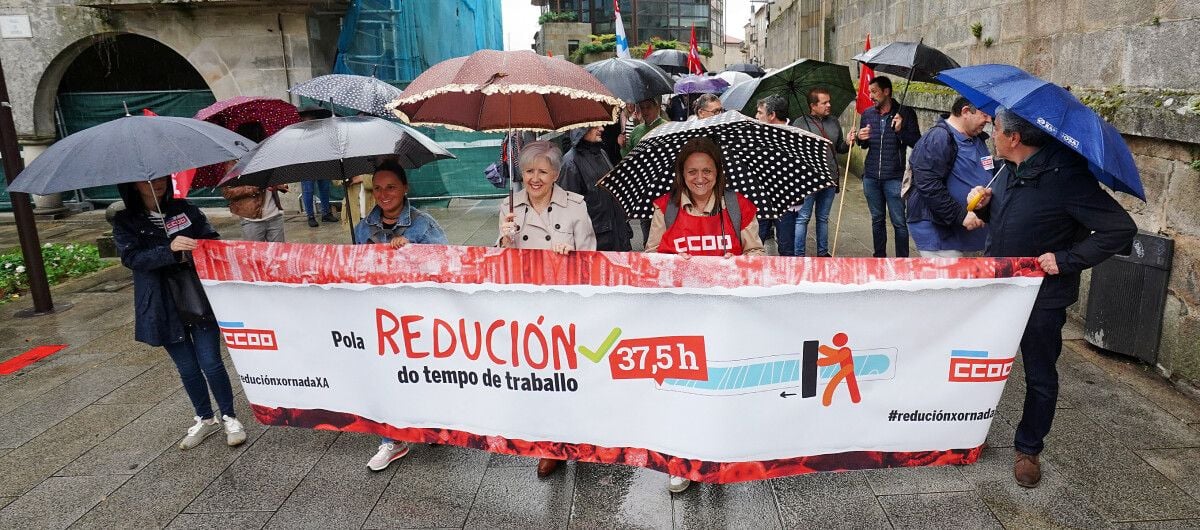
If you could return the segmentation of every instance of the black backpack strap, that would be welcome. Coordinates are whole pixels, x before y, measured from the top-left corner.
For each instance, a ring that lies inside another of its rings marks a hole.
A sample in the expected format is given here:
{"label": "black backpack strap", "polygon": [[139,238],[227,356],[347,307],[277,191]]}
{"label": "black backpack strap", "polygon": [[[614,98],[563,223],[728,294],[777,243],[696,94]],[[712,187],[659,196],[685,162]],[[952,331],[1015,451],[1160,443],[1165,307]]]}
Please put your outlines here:
{"label": "black backpack strap", "polygon": [[668,231],[672,227],[678,216],[679,212],[679,205],[673,200],[668,199],[665,214],[665,226]]}
{"label": "black backpack strap", "polygon": [[739,203],[735,192],[727,190],[724,195],[724,207],[729,212],[731,223],[739,238],[739,242],[744,246],[744,242],[741,237],[742,223],[742,218]]}

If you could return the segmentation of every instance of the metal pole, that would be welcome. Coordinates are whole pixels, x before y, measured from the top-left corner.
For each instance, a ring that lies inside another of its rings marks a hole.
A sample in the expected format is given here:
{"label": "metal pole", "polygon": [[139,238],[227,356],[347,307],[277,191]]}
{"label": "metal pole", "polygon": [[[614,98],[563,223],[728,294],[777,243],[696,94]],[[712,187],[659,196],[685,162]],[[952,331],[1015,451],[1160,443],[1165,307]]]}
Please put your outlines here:
{"label": "metal pole", "polygon": [[[34,314],[47,314],[54,310],[42,255],[36,224],[28,193],[9,192],[26,271],[29,281]],[[0,152],[7,181],[9,186],[24,168],[17,141],[17,137],[2,64],[0,64]]]}

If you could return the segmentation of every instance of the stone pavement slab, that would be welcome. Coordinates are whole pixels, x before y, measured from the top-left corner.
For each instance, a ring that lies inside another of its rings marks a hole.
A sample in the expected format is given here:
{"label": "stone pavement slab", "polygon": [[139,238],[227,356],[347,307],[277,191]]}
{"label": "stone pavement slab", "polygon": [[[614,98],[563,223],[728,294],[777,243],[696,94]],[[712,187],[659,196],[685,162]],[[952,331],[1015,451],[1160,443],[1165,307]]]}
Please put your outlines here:
{"label": "stone pavement slab", "polygon": [[575,495],[572,503],[569,529],[645,529],[668,528],[673,527],[671,498],[666,492],[666,478],[663,473],[643,468],[635,468],[627,466],[580,463],[576,465]]}
{"label": "stone pavement slab", "polygon": [[1018,486],[1012,478],[1012,469],[1014,457],[1012,449],[997,449],[987,448],[977,463],[960,468],[963,476],[974,487],[976,494],[987,506],[990,512],[1007,528],[1090,528],[1104,525],[1105,518],[1090,501],[1081,494],[1065,472],[1048,459],[1042,460],[1043,478],[1037,489],[1029,489]]}
{"label": "stone pavement slab", "polygon": [[286,529],[306,527],[315,528],[360,527],[370,515],[399,465],[395,463],[385,472],[371,472],[365,465],[368,458],[375,453],[379,444],[379,437],[356,433],[341,433],[312,469],[275,512],[266,527]]}
{"label": "stone pavement slab", "polygon": [[[671,496],[675,528],[756,528],[761,529],[782,528],[779,510],[771,485],[767,480],[729,484],[715,484],[695,483],[685,492]],[[668,478],[664,475],[659,495],[667,495],[666,487]]]}
{"label": "stone pavement slab", "polygon": [[1138,455],[1162,474],[1200,503],[1200,448],[1190,448],[1186,449],[1171,449],[1143,450],[1135,451]]}
{"label": "stone pavement slab", "polygon": [[553,474],[545,479],[538,479],[529,467],[490,467],[486,470],[463,528],[480,529],[494,529],[565,528],[570,517],[577,464],[565,463]]}
{"label": "stone pavement slab", "polygon": [[[273,511],[278,509],[338,436],[338,432],[294,429],[269,429],[242,454],[193,501],[185,511],[191,513],[245,511]],[[211,437],[209,443],[224,444],[223,432]]]}
{"label": "stone pavement slab", "polygon": [[142,406],[93,404],[55,425],[28,442],[0,457],[0,469],[4,470],[0,475],[0,496],[21,496],[60,469],[65,461],[74,460],[145,411]]}
{"label": "stone pavement slab", "polygon": [[[462,528],[467,520],[488,467],[489,453],[450,446],[414,445],[409,455],[394,463],[383,473],[390,477],[390,482],[378,498],[363,527],[369,529],[400,528]],[[527,467],[519,467],[517,476],[526,481],[536,480],[533,470]],[[368,453],[359,453],[355,455],[363,469],[373,450]],[[357,438],[366,438],[377,444],[378,438],[366,435],[352,435]]]}
{"label": "stone pavement slab", "polygon": [[34,489],[0,511],[0,528],[67,528],[110,493],[121,485],[128,477],[120,476],[100,476],[98,477],[52,477],[42,482]]}
{"label": "stone pavement slab", "polygon": [[778,503],[781,522],[784,528],[857,528],[870,529],[891,527],[886,514],[871,488],[864,471],[851,471],[840,473],[818,473],[775,479],[770,482]]}
{"label": "stone pavement slab", "polygon": [[192,423],[193,410],[184,391],[181,387],[174,393],[100,443],[94,448],[67,465],[58,474],[67,476],[82,475],[98,475],[135,474],[166,451],[174,449]]}
{"label": "stone pavement slab", "polygon": [[54,392],[42,394],[15,410],[0,416],[0,447],[16,447],[27,442],[50,427],[67,418],[146,370],[147,366],[116,366],[104,365],[95,368],[57,387]]}
{"label": "stone pavement slab", "polygon": [[237,529],[246,530],[263,528],[273,512],[240,512],[218,513],[205,513],[201,514],[185,513],[178,515],[166,528],[170,530],[201,530],[224,529]]}
{"label": "stone pavement slab", "polygon": [[878,498],[894,528],[904,529],[908,528],[919,529],[939,527],[965,529],[1000,529],[1004,528],[983,502],[971,492],[946,492],[904,495],[883,495]]}
{"label": "stone pavement slab", "polygon": [[962,476],[957,466],[931,466],[927,467],[916,467],[866,470],[865,475],[875,495],[898,495],[969,491],[971,487]]}

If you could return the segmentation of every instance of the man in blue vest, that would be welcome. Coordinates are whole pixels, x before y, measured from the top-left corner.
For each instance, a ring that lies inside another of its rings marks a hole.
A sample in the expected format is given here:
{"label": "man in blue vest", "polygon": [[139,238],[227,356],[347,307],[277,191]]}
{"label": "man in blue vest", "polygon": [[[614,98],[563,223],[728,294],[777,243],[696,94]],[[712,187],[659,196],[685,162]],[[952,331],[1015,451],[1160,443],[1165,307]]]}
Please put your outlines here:
{"label": "man in blue vest", "polygon": [[991,120],[989,116],[975,107],[965,97],[958,97],[951,106],[951,115],[930,128],[914,147],[910,161],[912,172],[912,187],[906,194],[908,231],[922,257],[960,257],[981,255],[987,239],[987,229],[975,213],[967,210],[967,196],[973,187],[986,185],[991,178],[996,165],[985,143],[988,136],[982,130]]}

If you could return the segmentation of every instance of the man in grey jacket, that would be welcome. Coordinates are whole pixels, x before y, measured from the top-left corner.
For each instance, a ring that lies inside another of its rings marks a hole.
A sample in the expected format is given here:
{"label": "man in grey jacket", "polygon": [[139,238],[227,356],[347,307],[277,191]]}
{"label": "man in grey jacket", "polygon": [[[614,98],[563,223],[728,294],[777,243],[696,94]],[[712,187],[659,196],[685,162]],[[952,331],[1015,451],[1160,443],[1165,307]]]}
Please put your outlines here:
{"label": "man in grey jacket", "polygon": [[[824,88],[819,87],[810,90],[807,96],[810,112],[798,118],[792,125],[824,137],[831,142],[827,154],[827,162],[832,176],[836,182],[840,173],[835,155],[849,152],[850,142],[845,137],[836,116],[832,116],[832,105],[830,92]],[[816,226],[817,257],[829,257],[828,234],[828,221],[835,194],[840,191],[837,185],[824,189],[806,198],[802,204],[797,207],[798,214],[796,219],[794,255],[804,257],[806,252],[807,227],[815,209],[816,215]]]}

